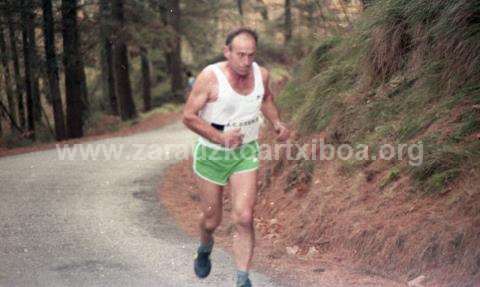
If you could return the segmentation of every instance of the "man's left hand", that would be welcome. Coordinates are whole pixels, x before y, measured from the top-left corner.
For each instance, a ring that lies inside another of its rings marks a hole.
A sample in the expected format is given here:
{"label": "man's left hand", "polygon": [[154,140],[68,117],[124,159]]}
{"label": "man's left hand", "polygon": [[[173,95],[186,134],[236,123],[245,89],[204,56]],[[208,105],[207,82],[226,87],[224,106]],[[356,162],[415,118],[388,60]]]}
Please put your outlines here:
{"label": "man's left hand", "polygon": [[281,122],[277,122],[274,124],[274,128],[277,134],[276,140],[282,142],[286,141],[289,137],[290,136],[290,132],[287,126]]}

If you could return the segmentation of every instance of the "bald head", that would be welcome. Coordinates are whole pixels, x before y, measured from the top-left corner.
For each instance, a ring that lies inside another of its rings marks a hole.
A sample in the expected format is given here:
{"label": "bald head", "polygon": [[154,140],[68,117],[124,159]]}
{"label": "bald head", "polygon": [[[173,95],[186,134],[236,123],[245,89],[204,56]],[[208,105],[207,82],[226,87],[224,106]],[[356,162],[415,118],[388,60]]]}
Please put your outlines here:
{"label": "bald head", "polygon": [[254,40],[255,44],[256,44],[258,40],[258,36],[256,32],[253,30],[249,28],[242,27],[234,30],[229,33],[226,38],[226,46],[230,46],[235,38],[236,38],[241,35],[243,35],[245,34],[249,36]]}
{"label": "bald head", "polygon": [[255,48],[256,48],[256,42],[254,38],[250,35],[246,33],[242,33],[242,34],[237,35],[228,46],[230,50],[251,50]]}
{"label": "bald head", "polygon": [[226,43],[224,50],[224,55],[228,62],[229,67],[237,74],[241,76],[246,76],[251,72],[251,68],[256,52],[256,46],[257,40],[256,33],[251,30],[247,29],[240,29],[233,32],[228,35]]}

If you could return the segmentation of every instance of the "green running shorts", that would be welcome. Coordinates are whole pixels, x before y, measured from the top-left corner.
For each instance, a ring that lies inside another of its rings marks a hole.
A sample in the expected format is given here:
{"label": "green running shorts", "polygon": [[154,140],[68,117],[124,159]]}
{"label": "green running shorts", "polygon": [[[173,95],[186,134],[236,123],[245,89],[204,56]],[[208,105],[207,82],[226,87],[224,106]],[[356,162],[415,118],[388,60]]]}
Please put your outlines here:
{"label": "green running shorts", "polygon": [[258,141],[254,140],[235,149],[229,150],[219,150],[208,147],[198,142],[195,146],[193,157],[193,169],[197,176],[209,181],[218,185],[226,185],[230,176],[235,173],[251,171],[259,168],[259,146]]}

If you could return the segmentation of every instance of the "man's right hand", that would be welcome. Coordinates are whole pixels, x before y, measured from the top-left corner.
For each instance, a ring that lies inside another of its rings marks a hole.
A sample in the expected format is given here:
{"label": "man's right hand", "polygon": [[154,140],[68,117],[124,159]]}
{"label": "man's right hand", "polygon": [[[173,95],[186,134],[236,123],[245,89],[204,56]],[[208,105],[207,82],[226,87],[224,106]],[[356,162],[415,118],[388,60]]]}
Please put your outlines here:
{"label": "man's right hand", "polygon": [[242,144],[244,135],[240,132],[240,128],[235,128],[237,129],[230,130],[223,133],[222,132],[221,140],[221,144],[226,147],[229,148],[235,148],[241,145]]}

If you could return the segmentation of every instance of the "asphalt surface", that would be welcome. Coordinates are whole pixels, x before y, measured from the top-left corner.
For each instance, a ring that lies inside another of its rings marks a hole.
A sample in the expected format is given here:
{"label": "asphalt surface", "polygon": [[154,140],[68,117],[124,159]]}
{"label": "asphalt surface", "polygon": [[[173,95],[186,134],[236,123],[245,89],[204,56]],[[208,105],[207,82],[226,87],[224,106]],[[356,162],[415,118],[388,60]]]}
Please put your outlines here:
{"label": "asphalt surface", "polygon": [[[167,166],[188,155],[196,136],[178,123],[151,132],[81,144],[70,148],[70,157],[66,155],[64,149],[55,149],[0,158],[0,286],[213,286],[234,286],[235,270],[233,260],[228,254],[217,247],[212,254],[213,268],[209,278],[198,280],[193,273],[192,263],[198,240],[188,236],[179,229],[158,201],[156,194],[156,186]],[[255,286],[279,286],[262,274],[252,273],[251,278]],[[117,154],[109,154],[101,149],[117,149]],[[88,149],[99,153],[87,155]]]}

